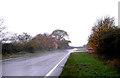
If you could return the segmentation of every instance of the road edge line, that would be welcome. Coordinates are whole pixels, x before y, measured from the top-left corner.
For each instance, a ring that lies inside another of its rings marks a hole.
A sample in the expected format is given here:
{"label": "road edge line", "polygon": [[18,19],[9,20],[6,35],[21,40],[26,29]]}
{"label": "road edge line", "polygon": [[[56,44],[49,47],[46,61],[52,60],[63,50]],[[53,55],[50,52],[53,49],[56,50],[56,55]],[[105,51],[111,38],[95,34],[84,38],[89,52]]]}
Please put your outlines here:
{"label": "road edge line", "polygon": [[[70,51],[67,55],[65,55],[63,59],[57,64],[55,66],[51,71],[48,71],[50,72],[45,75],[46,77],[49,76],[50,76],[50,75],[58,66],[66,57],[70,55]],[[44,78],[45,78],[45,77],[44,76]]]}

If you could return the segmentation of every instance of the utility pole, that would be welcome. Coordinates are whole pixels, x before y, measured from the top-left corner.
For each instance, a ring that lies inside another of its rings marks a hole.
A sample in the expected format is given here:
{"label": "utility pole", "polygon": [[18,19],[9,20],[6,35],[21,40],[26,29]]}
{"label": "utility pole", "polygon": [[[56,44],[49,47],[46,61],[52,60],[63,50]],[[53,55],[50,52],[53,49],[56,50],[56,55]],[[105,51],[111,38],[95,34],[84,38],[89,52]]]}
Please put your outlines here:
{"label": "utility pole", "polygon": [[118,26],[120,29],[120,0],[118,3]]}
{"label": "utility pole", "polygon": [[2,42],[0,40],[0,77],[2,77]]}

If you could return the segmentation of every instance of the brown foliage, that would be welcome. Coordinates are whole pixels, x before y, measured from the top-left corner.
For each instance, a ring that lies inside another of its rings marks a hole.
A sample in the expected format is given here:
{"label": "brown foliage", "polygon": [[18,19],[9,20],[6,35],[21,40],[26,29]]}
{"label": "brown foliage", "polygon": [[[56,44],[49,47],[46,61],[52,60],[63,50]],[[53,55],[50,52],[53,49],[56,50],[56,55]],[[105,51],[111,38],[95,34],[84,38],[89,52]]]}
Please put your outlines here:
{"label": "brown foliage", "polygon": [[116,28],[114,25],[114,19],[112,18],[107,17],[104,19],[99,20],[95,26],[93,27],[92,28],[92,33],[89,37],[88,42],[89,46],[93,48],[96,53],[97,51],[97,47],[98,49],[100,39],[102,39],[102,36],[110,32]]}
{"label": "brown foliage", "polygon": [[117,69],[120,73],[120,59],[112,59],[114,60],[109,60],[107,61],[107,65],[111,67],[113,69]]}
{"label": "brown foliage", "polygon": [[57,48],[57,44],[55,43],[54,38],[53,39],[50,35],[44,34],[39,34],[35,36],[32,40],[37,40],[38,41],[40,45],[39,46],[38,44],[39,48],[43,49],[48,50],[56,49]]}

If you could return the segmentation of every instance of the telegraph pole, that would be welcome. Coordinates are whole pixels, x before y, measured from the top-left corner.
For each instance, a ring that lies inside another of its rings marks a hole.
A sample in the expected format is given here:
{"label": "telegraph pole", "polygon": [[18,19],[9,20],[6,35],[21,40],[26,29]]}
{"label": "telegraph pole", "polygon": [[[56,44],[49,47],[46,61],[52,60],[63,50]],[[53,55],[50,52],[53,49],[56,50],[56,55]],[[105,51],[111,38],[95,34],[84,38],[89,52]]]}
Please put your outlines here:
{"label": "telegraph pole", "polygon": [[120,29],[120,0],[118,3],[118,26]]}

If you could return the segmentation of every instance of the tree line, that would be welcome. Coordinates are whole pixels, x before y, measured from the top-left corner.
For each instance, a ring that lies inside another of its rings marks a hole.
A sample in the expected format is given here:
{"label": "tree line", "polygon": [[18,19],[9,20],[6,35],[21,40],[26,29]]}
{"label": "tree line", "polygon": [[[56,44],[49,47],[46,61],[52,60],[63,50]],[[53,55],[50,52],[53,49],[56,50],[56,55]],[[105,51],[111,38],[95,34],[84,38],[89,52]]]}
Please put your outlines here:
{"label": "tree line", "polygon": [[69,48],[69,43],[72,41],[68,40],[68,38],[69,36],[66,31],[57,29],[55,30],[50,34],[46,33],[42,34],[37,34],[37,35],[33,37],[29,34],[24,32],[23,33],[18,35],[19,34],[13,34],[12,36],[6,37],[1,37],[5,35],[2,31],[3,31],[2,24],[0,26],[1,32],[0,30],[1,36],[0,42],[2,45],[2,54],[5,55],[10,54],[14,54],[20,52],[27,52],[34,53],[36,51],[42,51],[46,50],[48,51],[52,50],[61,49]]}

